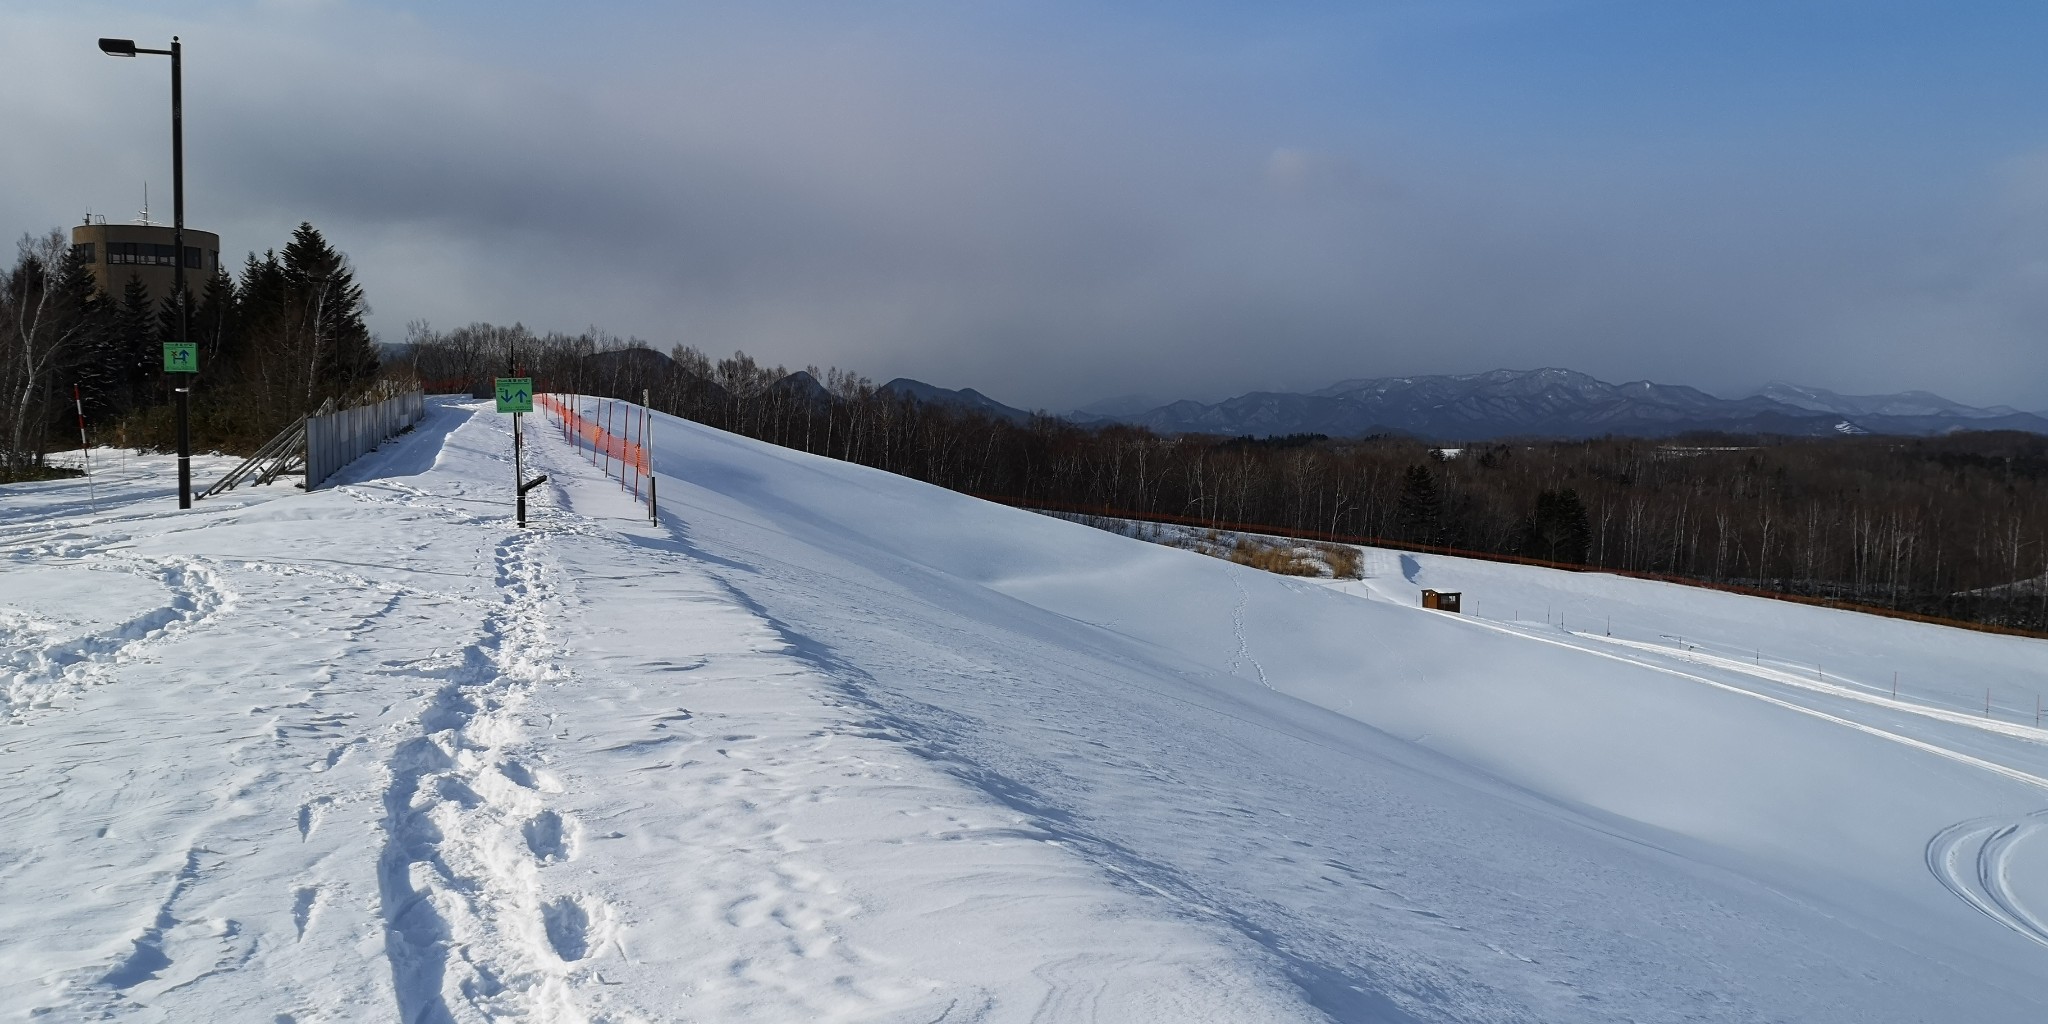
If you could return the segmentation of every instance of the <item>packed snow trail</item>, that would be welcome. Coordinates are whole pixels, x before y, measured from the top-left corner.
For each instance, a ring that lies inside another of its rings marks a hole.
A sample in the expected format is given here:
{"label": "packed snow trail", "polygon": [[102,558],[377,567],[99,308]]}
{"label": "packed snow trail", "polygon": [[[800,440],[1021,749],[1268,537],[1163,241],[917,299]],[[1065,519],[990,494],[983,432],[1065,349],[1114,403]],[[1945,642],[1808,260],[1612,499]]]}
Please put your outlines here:
{"label": "packed snow trail", "polygon": [[0,804],[15,827],[0,847],[0,1017],[46,1019],[318,1021],[1015,1020],[1312,1019],[1284,978],[1215,925],[1159,914],[1038,834],[1029,821],[912,756],[659,528],[644,526],[614,487],[564,449],[536,446],[537,467],[561,483],[538,493],[532,530],[509,524],[509,418],[438,402],[424,424],[313,495],[268,488],[178,514],[163,493],[116,493],[95,518],[54,500],[4,517],[13,537],[0,552],[0,622],[37,642],[7,664],[12,727],[0,734]]}
{"label": "packed snow trail", "polygon": [[[529,417],[533,528],[512,528],[509,418],[444,400],[421,425],[317,492],[245,489],[181,514],[144,459],[94,514],[61,483],[0,490],[0,632],[8,723],[0,734],[0,954],[0,1019],[335,1021],[2038,1021],[2047,1010],[2045,795],[2043,745],[2024,732],[1923,714],[1687,656],[1767,644],[1774,668],[1825,658],[1835,684],[1863,687],[1901,662],[1911,702],[1937,677],[2038,678],[2041,647],[1731,597],[1555,573],[1497,574],[1452,560],[1367,558],[1381,578],[1343,586],[1272,577],[663,418],[655,429],[665,511],[658,525],[541,420]],[[1622,645],[1500,615],[1484,624],[1409,608],[1417,585],[1467,590],[1467,605],[1546,600],[1586,623],[1612,612]]]}

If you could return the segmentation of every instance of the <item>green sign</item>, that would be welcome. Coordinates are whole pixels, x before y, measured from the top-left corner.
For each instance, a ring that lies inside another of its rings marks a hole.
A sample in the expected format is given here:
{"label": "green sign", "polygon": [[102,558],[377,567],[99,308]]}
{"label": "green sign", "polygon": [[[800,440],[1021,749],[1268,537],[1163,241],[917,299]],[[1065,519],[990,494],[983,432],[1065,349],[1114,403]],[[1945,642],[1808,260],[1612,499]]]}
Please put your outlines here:
{"label": "green sign", "polygon": [[197,348],[196,343],[185,342],[163,343],[163,352],[164,372],[169,373],[196,373],[198,369]]}
{"label": "green sign", "polygon": [[532,378],[496,378],[496,411],[502,413],[532,413]]}

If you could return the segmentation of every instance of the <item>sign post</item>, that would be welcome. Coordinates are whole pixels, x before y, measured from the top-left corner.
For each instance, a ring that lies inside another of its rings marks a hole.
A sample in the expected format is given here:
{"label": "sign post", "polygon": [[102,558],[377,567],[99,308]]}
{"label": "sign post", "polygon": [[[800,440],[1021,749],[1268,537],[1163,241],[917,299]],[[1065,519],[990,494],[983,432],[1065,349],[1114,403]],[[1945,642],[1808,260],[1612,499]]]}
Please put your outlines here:
{"label": "sign post", "polygon": [[523,528],[526,524],[526,493],[548,480],[547,475],[543,475],[531,481],[525,481],[523,473],[523,448],[520,415],[532,412],[532,378],[496,378],[495,385],[496,412],[513,414],[513,428],[517,525]]}
{"label": "sign post", "polygon": [[165,373],[196,373],[198,369],[197,344],[189,342],[170,342],[162,344],[163,356],[163,368]]}
{"label": "sign post", "polygon": [[[177,406],[178,494],[180,509],[188,509],[191,505],[189,415],[190,382],[184,386],[176,387]],[[162,350],[165,373],[194,374],[198,373],[198,356],[196,343],[181,341],[163,343]],[[178,284],[180,312],[180,337],[184,336],[183,284],[181,275]],[[182,258],[178,264],[180,276],[183,268]]]}

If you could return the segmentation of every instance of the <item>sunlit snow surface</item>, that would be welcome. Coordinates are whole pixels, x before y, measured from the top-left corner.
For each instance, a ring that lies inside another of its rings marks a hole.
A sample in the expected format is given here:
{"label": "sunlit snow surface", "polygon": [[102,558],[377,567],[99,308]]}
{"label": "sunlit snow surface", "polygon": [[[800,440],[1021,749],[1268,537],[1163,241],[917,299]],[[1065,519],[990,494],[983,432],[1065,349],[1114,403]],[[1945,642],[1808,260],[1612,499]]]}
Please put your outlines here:
{"label": "sunlit snow surface", "polygon": [[[0,488],[0,802],[0,1019],[282,1021],[2030,1021],[2048,1016],[2048,733],[2033,727],[2033,694],[2048,689],[2048,644],[1606,577],[1371,551],[1364,582],[1284,579],[656,417],[659,526],[537,417],[529,419],[534,527],[511,527],[509,419],[461,401],[311,495],[274,485],[174,509],[164,459],[113,460],[93,512],[78,481]],[[1413,608],[1421,586],[1464,591],[1464,617]]]}

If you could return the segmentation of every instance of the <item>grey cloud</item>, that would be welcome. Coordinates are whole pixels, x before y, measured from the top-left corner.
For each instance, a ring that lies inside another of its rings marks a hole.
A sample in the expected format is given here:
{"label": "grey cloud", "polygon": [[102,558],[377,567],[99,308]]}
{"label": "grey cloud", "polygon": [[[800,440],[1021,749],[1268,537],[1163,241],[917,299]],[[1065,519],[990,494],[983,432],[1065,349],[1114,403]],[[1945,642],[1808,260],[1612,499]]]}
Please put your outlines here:
{"label": "grey cloud", "polygon": [[[1173,88],[1126,67],[1039,67],[1014,54],[979,62],[927,34],[735,29],[680,56],[624,45],[604,66],[496,60],[408,17],[329,6],[220,16],[192,28],[193,219],[241,250],[279,244],[298,219],[312,219],[355,259],[384,335],[411,321],[521,320],[541,330],[589,326],[794,364],[820,362],[980,389],[1008,403],[1063,408],[1122,391],[1210,396],[1256,388],[1312,388],[1346,377],[1565,364],[1610,379],[1645,377],[1731,391],[1778,376],[1849,391],[1928,387],[1967,400],[2048,407],[2039,279],[2048,233],[2013,239],[1993,211],[2025,202],[2047,175],[2017,164],[1974,196],[1890,212],[1832,197],[1815,169],[1764,182],[1615,166],[1522,167],[1365,128],[1328,139],[1273,139],[1253,97],[1228,114],[1173,105]],[[0,59],[29,65],[33,100],[0,111],[0,131],[38,144],[0,159],[16,189],[0,200],[0,216],[27,231],[67,218],[88,201],[122,216],[144,173],[161,192],[161,70],[120,67],[89,49],[101,22],[48,16],[0,45]]]}

